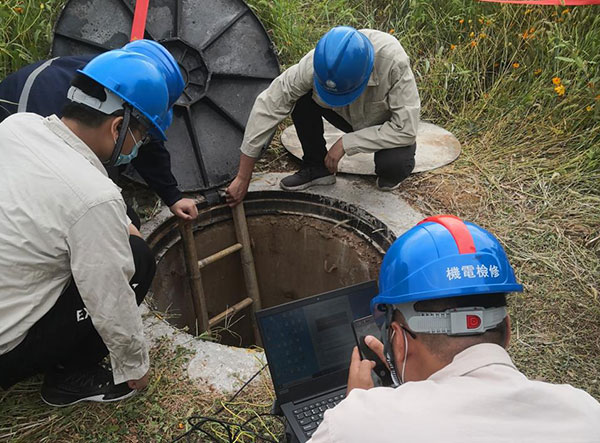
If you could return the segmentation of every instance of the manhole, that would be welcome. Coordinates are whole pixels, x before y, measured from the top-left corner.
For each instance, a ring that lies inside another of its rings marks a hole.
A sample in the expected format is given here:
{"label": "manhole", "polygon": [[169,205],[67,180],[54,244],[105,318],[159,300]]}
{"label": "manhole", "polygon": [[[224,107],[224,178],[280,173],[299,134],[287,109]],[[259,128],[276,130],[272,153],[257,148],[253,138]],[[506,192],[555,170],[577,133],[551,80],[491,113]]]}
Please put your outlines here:
{"label": "manhole", "polygon": [[[245,207],[263,308],[268,307],[377,278],[383,254],[394,240],[394,234],[380,221],[358,207],[330,198],[311,194],[266,191],[249,193],[245,201]],[[147,239],[157,258],[157,272],[154,280],[152,304],[157,309],[165,313],[165,318],[174,326],[186,329],[193,334],[196,330],[196,323],[177,220],[173,217],[162,223]],[[233,254],[201,270],[202,280],[207,299],[208,316],[213,317],[246,297],[243,275],[239,254]],[[234,244],[236,240],[231,211],[224,203],[211,206],[200,205],[198,219],[194,222],[193,229],[199,258],[203,258]],[[238,346],[249,346],[255,343],[248,309],[220,324],[217,330],[221,343]]]}

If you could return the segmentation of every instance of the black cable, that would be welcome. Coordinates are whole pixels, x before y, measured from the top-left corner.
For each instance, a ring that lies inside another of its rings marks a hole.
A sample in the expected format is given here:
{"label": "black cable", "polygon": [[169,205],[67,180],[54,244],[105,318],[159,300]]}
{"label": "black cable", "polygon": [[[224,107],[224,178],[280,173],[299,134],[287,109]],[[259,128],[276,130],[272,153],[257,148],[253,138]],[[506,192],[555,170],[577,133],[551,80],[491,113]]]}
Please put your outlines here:
{"label": "black cable", "polygon": [[[272,443],[278,442],[269,436],[257,434],[254,430],[248,429],[248,425],[254,420],[260,417],[275,417],[283,423],[283,418],[275,415],[266,413],[267,414],[259,414],[247,420],[242,424],[230,421],[218,419],[213,417],[193,415],[188,418],[188,422],[191,427],[191,429],[173,440],[173,443],[181,440],[187,437],[188,442],[193,432],[199,432],[205,436],[209,437],[213,441],[219,441],[216,437],[200,427],[207,423],[215,423],[223,427],[226,431],[230,442],[234,442],[240,433],[245,432],[254,436],[260,440]],[[230,403],[268,366],[265,363],[253,376],[244,383],[226,403]],[[224,405],[214,414],[216,415],[225,410],[225,406]],[[238,430],[232,433],[232,428],[238,428]]]}

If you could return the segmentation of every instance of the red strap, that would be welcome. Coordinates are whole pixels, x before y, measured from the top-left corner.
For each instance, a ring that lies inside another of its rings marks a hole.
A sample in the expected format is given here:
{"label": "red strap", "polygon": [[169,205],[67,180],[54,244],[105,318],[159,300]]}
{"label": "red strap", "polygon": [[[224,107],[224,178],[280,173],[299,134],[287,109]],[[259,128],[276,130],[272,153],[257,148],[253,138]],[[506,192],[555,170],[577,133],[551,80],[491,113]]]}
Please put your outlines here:
{"label": "red strap", "polygon": [[596,5],[600,4],[600,0],[478,0],[483,2],[504,3],[516,4],[539,5],[569,6]]}
{"label": "red strap", "polygon": [[131,33],[130,41],[138,40],[144,38],[146,20],[148,10],[149,0],[136,0],[136,2]]}
{"label": "red strap", "polygon": [[450,232],[456,243],[460,254],[475,253],[476,250],[472,236],[467,227],[461,219],[453,215],[439,215],[426,218],[417,224],[420,224],[430,222],[438,223],[446,228]]}

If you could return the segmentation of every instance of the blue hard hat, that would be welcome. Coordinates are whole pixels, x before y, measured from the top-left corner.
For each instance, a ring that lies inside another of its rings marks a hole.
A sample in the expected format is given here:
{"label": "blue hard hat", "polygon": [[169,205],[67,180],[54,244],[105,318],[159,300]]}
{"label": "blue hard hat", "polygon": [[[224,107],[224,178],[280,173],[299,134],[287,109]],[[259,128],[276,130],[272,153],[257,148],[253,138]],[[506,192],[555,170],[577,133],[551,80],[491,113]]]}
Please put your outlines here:
{"label": "blue hard hat", "polygon": [[106,52],[96,57],[78,72],[97,82],[129,104],[148,122],[155,131],[153,131],[161,140],[166,140],[165,129],[165,116],[169,109],[169,94],[164,74],[157,68],[154,61],[145,55],[118,49]]}
{"label": "blue hard hat", "polygon": [[170,52],[162,45],[156,41],[144,39],[140,39],[127,44],[121,49],[143,54],[149,57],[156,62],[156,66],[164,73],[169,93],[169,107],[172,107],[184,90],[185,84],[182,74],[177,62]]}
{"label": "blue hard hat", "polygon": [[374,315],[383,305],[395,305],[433,299],[481,294],[520,292],[524,289],[516,280],[514,273],[504,250],[496,238],[486,230],[472,223],[466,222],[452,215],[440,215],[425,219],[397,239],[388,250],[382,263],[379,280],[379,294],[371,300],[371,308]]}
{"label": "blue hard hat", "polygon": [[373,46],[367,37],[352,27],[340,26],[329,30],[319,41],[315,49],[313,58],[314,76],[314,87],[319,97],[328,105],[334,107],[346,106],[360,96],[366,87],[374,64],[374,51]]}

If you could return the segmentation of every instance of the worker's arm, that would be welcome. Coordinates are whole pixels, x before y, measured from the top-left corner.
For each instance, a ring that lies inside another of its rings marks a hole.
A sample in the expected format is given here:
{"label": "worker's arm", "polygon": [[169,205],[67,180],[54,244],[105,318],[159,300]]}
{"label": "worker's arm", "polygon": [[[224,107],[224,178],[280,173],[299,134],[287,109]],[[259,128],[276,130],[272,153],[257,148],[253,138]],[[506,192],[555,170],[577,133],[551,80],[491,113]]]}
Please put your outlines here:
{"label": "worker's arm", "polygon": [[359,152],[375,152],[382,149],[389,149],[413,145],[416,140],[420,109],[420,101],[414,76],[406,59],[399,62],[393,69],[391,73],[393,80],[387,99],[388,105],[391,112],[391,118],[382,124],[369,127],[346,134],[342,136],[345,154],[353,155]]}
{"label": "worker's arm", "polygon": [[244,198],[247,192],[255,163],[277,127],[292,111],[297,100],[309,92],[313,86],[313,69],[312,60],[314,51],[311,51],[297,64],[289,68],[274,80],[269,87],[258,96],[250,113],[241,147],[240,165],[237,176],[226,190],[227,203],[233,207],[240,203]]}
{"label": "worker's arm", "polygon": [[195,219],[198,215],[195,200],[188,198],[184,198],[177,186],[177,182],[171,171],[171,166],[170,155],[162,141],[151,141],[149,144],[141,148],[138,156],[131,163],[144,179],[151,189],[154,190],[164,203],[168,206],[172,213],[182,219],[187,220]]}
{"label": "worker's arm", "polygon": [[291,113],[297,100],[313,89],[313,50],[301,59],[299,63],[289,68],[274,80],[269,87],[258,96],[250,113],[240,151],[247,156],[255,159],[259,157],[263,148],[267,143],[279,124]]}
{"label": "worker's arm", "polygon": [[118,383],[143,379],[149,370],[149,356],[143,333],[142,323],[134,292],[129,283],[135,271],[133,258],[129,242],[129,233],[124,203],[118,195],[91,208],[76,221],[69,231],[67,239],[70,253],[71,272],[82,299],[90,315],[94,327],[109,350],[114,382]]}

